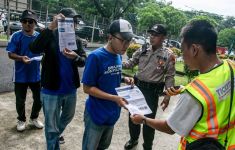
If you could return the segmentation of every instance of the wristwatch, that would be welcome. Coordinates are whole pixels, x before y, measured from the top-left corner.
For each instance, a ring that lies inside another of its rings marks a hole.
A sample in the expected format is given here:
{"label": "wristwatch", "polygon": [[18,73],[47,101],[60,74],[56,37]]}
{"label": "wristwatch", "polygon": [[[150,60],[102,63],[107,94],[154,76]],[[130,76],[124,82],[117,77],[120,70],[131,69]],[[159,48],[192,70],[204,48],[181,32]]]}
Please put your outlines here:
{"label": "wristwatch", "polygon": [[142,120],[142,124],[146,125],[146,118],[145,116]]}

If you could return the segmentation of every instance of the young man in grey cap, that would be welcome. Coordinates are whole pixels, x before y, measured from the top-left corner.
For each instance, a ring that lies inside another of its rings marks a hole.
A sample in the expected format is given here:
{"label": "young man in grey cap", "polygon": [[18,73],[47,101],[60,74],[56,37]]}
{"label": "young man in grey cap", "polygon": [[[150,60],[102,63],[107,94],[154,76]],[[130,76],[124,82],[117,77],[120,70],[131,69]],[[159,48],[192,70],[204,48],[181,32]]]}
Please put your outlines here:
{"label": "young man in grey cap", "polygon": [[[128,21],[121,19],[112,22],[109,28],[108,43],[103,47],[97,49],[92,52],[88,57],[86,63],[82,81],[83,85],[83,91],[89,95],[86,102],[85,110],[84,114],[85,132],[84,130],[82,149],[87,150],[107,149],[111,142],[113,131],[114,126],[120,115],[120,110],[126,103],[125,99],[121,97],[117,96],[115,88],[120,86],[121,80],[122,64],[121,59],[121,55],[123,55],[128,47],[134,34],[133,34],[131,25]],[[125,83],[129,84],[133,84],[133,78],[124,77]]]}
{"label": "young man in grey cap", "polygon": [[[148,105],[152,111],[152,113],[145,116],[151,118],[155,118],[157,110],[158,104],[159,94],[163,92],[163,87],[167,88],[174,85],[175,65],[174,54],[162,45],[165,38],[167,34],[166,28],[161,24],[155,24],[148,32],[150,35],[150,42],[151,46],[145,50],[141,48],[134,53],[131,59],[123,63],[123,68],[131,68],[138,64],[138,71],[135,77],[135,83],[139,88],[142,92],[145,98]],[[125,144],[124,149],[131,149],[138,144],[138,139],[140,134],[141,126],[133,124],[129,117],[129,124],[130,140]],[[154,137],[155,130],[149,126],[143,125],[143,137],[144,141],[143,146],[144,150],[151,150]],[[161,104],[164,111],[168,105],[171,96],[165,96]]]}
{"label": "young man in grey cap", "polygon": [[65,130],[66,126],[70,123],[73,118],[75,111],[76,105],[77,89],[80,85],[80,81],[77,67],[83,67],[85,64],[86,55],[84,50],[81,48],[78,40],[76,40],[78,46],[77,50],[70,50],[66,48],[60,53],[59,46],[59,40],[57,27],[58,19],[68,17],[73,18],[75,25],[79,16],[74,9],[70,8],[66,8],[61,10],[59,14],[55,16],[47,29],[43,30],[41,34],[38,37],[30,46],[31,51],[35,53],[45,53],[44,58],[42,64],[42,85],[41,98],[45,119],[45,133],[47,145],[47,150],[56,150],[60,149],[59,140],[61,133]]}
{"label": "young man in grey cap", "polygon": [[15,61],[15,71],[13,77],[14,86],[16,98],[16,108],[18,116],[17,131],[24,131],[26,127],[25,104],[28,86],[31,90],[33,95],[33,103],[32,110],[29,122],[36,126],[37,128],[41,129],[45,126],[38,120],[39,113],[41,109],[40,92],[40,61],[30,61],[30,58],[40,55],[38,54],[32,54],[28,47],[30,42],[32,42],[40,34],[34,30],[35,26],[37,23],[37,15],[33,11],[29,10],[25,10],[22,14],[20,21],[22,25],[22,30],[16,32],[12,35],[10,40],[6,49],[8,53],[9,58]]}

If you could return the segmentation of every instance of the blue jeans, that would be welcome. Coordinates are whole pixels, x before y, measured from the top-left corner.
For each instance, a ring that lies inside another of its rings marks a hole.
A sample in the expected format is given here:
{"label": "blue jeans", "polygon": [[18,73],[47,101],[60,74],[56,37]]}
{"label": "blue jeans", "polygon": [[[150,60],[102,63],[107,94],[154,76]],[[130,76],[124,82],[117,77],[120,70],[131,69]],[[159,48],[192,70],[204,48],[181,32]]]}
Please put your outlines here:
{"label": "blue jeans", "polygon": [[87,110],[85,109],[84,115],[84,119],[85,129],[83,137],[82,150],[103,150],[108,148],[111,142],[114,126],[96,125],[91,119],[89,114]]}
{"label": "blue jeans", "polygon": [[66,127],[71,121],[73,118],[75,113],[76,101],[76,93],[69,94],[63,95],[50,95],[42,93],[41,94],[41,98],[43,110],[45,118],[45,133],[47,146],[47,150],[58,150],[60,149],[59,142],[59,137]]}

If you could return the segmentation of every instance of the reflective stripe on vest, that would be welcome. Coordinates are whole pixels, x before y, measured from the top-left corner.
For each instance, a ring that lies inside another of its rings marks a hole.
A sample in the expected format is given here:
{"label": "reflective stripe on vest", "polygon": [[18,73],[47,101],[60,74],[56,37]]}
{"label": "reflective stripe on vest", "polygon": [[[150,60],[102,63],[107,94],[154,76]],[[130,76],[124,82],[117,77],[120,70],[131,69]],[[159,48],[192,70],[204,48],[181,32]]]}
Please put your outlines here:
{"label": "reflective stripe on vest", "polygon": [[235,119],[234,121],[230,121],[229,125],[229,129],[228,128],[228,124],[223,127],[219,129],[219,134],[223,134],[224,133],[228,131],[226,130],[229,130],[233,128],[235,127]]}
{"label": "reflective stripe on vest", "polygon": [[[198,91],[205,100],[208,108],[207,116],[208,134],[210,138],[211,137],[217,138],[218,132],[218,120],[216,114],[216,106],[214,98],[209,90],[201,81],[197,79],[191,83],[191,86],[197,91]],[[192,134],[196,135],[198,133],[194,132]],[[191,133],[190,134],[191,136]]]}

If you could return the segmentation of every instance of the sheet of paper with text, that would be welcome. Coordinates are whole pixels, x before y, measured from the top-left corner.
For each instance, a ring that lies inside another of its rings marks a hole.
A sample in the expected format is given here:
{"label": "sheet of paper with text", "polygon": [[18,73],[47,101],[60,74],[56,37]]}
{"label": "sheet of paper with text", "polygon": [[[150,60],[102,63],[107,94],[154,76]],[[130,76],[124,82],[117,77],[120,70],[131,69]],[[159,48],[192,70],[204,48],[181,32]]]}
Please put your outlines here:
{"label": "sheet of paper with text", "polygon": [[66,48],[70,50],[76,50],[77,48],[75,34],[74,23],[73,18],[66,18],[64,19],[59,19],[58,21],[58,25],[59,41],[60,51],[63,51],[64,48]]}
{"label": "sheet of paper with text", "polygon": [[127,100],[128,101],[128,105],[126,105],[126,107],[131,114],[132,115],[136,114],[140,114],[144,115],[152,113],[152,112],[148,105],[147,104],[146,100],[145,100],[144,96],[140,90],[137,86],[132,87],[129,85],[127,86],[123,86],[115,89],[118,95],[119,96]]}

